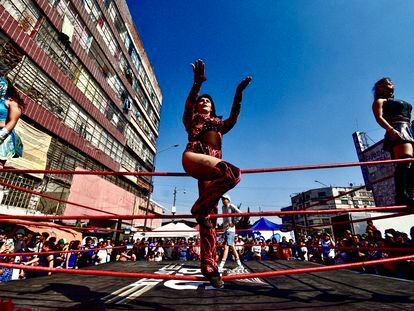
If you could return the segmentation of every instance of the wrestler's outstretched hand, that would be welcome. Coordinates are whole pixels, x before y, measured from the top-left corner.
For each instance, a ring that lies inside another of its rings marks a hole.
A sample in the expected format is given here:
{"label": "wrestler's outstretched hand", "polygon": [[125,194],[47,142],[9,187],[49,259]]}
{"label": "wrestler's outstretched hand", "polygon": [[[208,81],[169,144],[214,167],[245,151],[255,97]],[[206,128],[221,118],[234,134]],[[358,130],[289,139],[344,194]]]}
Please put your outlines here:
{"label": "wrestler's outstretched hand", "polygon": [[252,81],[252,77],[250,76],[248,76],[242,80],[237,87],[236,93],[241,94],[244,90],[250,83]]}
{"label": "wrestler's outstretched hand", "polygon": [[196,82],[201,83],[207,80],[206,76],[205,75],[205,67],[204,62],[200,59],[197,60],[193,63],[195,64],[191,64],[193,69],[194,75],[194,82]]}

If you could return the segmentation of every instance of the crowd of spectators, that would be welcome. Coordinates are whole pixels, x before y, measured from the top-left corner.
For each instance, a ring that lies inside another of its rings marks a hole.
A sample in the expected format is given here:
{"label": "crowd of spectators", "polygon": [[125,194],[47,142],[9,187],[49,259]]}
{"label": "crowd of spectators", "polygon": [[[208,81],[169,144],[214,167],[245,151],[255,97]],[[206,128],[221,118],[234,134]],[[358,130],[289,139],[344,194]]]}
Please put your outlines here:
{"label": "crowd of spectators", "polygon": [[[18,229],[11,236],[0,229],[0,282],[22,279],[51,274],[50,272],[32,271],[2,267],[1,263],[14,263],[32,266],[75,269],[102,264],[115,261],[151,261],[158,262],[166,260],[192,261],[199,260],[200,250],[200,243],[198,238],[144,238],[136,240],[126,239],[115,245],[111,239],[101,239],[86,237],[83,241],[75,240],[70,242],[63,239],[58,240],[47,233],[37,234]],[[411,253],[398,251],[386,250],[390,248],[414,248],[414,226],[411,230],[410,235],[390,229],[386,230],[384,235],[369,221],[365,234],[353,234],[348,230],[335,239],[329,234],[315,232],[311,234],[299,236],[297,242],[283,236],[279,242],[274,238],[267,241],[260,237],[237,235],[235,239],[235,247],[242,261],[257,260],[297,260],[308,261],[327,265],[371,260],[392,257]],[[414,279],[414,262],[400,262],[363,268],[363,272]],[[217,261],[221,258],[224,243],[223,238],[218,236]],[[33,252],[31,255],[17,255],[24,252]],[[41,252],[51,252],[56,252],[52,254],[35,254]],[[4,256],[8,253],[17,253],[12,256]]]}
{"label": "crowd of spectators", "polygon": [[[94,239],[90,237],[84,239],[83,243],[78,240],[68,241],[54,237],[50,237],[48,232],[38,233],[27,232],[23,229],[18,229],[11,234],[7,233],[0,229],[0,283],[12,280],[24,279],[39,276],[50,275],[50,272],[36,271],[27,271],[20,269],[15,269],[1,266],[2,263],[7,263],[20,264],[28,266],[35,266],[55,268],[62,268],[75,269],[93,265],[102,264],[110,261],[111,259],[113,248],[111,240],[99,240],[96,244]],[[46,252],[54,252],[51,254],[41,254]],[[85,250],[85,252],[76,252],[79,250]],[[13,254],[13,256],[8,256],[8,254]],[[100,251],[99,248],[105,248]],[[31,253],[29,256],[25,253]]]}

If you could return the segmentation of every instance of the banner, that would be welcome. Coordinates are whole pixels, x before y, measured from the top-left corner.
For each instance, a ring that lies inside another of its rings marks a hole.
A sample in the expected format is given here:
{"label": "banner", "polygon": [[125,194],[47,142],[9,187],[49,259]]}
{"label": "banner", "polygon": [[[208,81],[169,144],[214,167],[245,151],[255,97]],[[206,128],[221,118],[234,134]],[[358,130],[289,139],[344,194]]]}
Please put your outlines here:
{"label": "banner", "polygon": [[[15,128],[16,134],[20,136],[23,144],[23,157],[19,158],[14,158],[7,161],[6,166],[11,166],[17,169],[37,169],[42,170],[46,169],[47,159],[47,153],[50,146],[51,141],[52,137],[49,135],[37,129],[24,121],[20,119],[17,124]],[[42,179],[45,174],[29,174]]]}

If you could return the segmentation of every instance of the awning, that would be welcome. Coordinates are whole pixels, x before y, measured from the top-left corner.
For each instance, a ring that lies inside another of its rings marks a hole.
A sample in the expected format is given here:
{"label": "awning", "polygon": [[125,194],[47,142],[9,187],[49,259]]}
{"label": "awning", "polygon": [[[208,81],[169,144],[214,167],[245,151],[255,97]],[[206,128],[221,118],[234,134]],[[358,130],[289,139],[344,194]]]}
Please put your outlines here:
{"label": "awning", "polygon": [[28,230],[32,232],[37,233],[47,232],[50,237],[56,237],[57,240],[62,239],[62,238],[69,242],[73,240],[82,240],[82,233],[75,230],[70,229],[56,228],[62,225],[51,222],[34,222],[22,220],[1,219],[0,223],[9,223],[18,225],[24,227]]}

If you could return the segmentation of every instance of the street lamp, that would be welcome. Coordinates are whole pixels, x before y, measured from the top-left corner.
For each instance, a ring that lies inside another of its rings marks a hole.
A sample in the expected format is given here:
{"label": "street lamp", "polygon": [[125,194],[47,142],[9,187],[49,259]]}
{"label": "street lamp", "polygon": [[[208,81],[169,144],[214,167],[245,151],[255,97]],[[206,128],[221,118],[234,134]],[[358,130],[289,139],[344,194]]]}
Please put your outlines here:
{"label": "street lamp", "polygon": [[[179,146],[179,144],[176,144],[172,145],[168,147],[157,152],[157,154],[159,154],[172,148],[175,148]],[[154,162],[154,166],[155,168],[155,164]]]}
{"label": "street lamp", "polygon": [[318,183],[326,187],[331,187],[317,180],[314,180],[314,182]]}
{"label": "street lamp", "polygon": [[[150,180],[150,188],[147,199],[147,203],[145,213],[146,217],[148,214],[148,212],[151,198],[151,194],[152,194],[151,190],[153,187],[153,180],[151,175]],[[175,148],[179,146],[179,144],[175,144],[166,148],[159,151],[158,151],[156,155],[159,155],[159,154],[172,148]],[[144,226],[143,230],[145,233],[146,229],[147,221],[147,216],[144,221]],[[156,163],[156,156],[154,158],[154,169],[155,171]]]}

